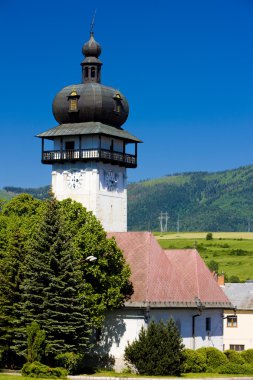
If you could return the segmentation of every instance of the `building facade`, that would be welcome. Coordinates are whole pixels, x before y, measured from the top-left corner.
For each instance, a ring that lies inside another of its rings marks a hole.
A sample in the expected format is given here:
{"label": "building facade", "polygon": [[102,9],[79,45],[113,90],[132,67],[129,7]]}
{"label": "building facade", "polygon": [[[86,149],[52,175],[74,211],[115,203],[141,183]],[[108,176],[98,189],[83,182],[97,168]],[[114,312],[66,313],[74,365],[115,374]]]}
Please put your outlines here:
{"label": "building facade", "polygon": [[222,287],[225,293],[230,301],[236,307],[235,313],[231,313],[231,310],[225,310],[224,317],[224,349],[232,349],[237,351],[241,351],[253,348],[253,283],[227,283]]}
{"label": "building facade", "polygon": [[103,352],[112,355],[115,359],[115,370],[121,370],[125,367],[124,358],[124,351],[127,343],[137,339],[142,326],[146,328],[151,320],[158,321],[162,320],[166,323],[171,317],[175,322],[183,339],[183,343],[187,348],[196,349],[202,347],[214,347],[223,351],[223,318],[224,308],[232,312],[233,306],[215,280],[213,276],[198,253],[195,249],[171,250],[163,250],[150,232],[128,232],[124,233],[109,233],[108,237],[114,237],[118,245],[122,250],[125,258],[131,269],[132,274],[130,279],[133,283],[134,293],[123,309],[110,312],[107,316],[103,329],[100,344],[103,348]]}

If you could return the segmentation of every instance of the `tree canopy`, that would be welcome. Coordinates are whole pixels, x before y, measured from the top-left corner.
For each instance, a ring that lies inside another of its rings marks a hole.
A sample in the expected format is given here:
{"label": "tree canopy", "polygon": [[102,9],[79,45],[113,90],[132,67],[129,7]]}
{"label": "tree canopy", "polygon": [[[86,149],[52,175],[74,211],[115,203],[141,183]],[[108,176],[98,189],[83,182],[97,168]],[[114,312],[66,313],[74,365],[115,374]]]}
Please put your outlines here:
{"label": "tree canopy", "polygon": [[[132,293],[132,287],[129,281],[130,271],[114,239],[108,239],[99,221],[80,204],[69,199],[59,202],[52,196],[46,201],[35,200],[31,195],[21,194],[4,205],[0,214],[0,267],[2,274],[0,281],[0,357],[4,351],[5,361],[8,365],[17,363],[17,357],[27,357],[27,328],[35,321],[41,330],[45,332],[45,360],[50,363],[57,354],[67,352],[83,352],[88,349],[90,332],[102,325],[106,311],[110,309],[121,307],[125,301]],[[88,260],[91,255],[95,261]]]}

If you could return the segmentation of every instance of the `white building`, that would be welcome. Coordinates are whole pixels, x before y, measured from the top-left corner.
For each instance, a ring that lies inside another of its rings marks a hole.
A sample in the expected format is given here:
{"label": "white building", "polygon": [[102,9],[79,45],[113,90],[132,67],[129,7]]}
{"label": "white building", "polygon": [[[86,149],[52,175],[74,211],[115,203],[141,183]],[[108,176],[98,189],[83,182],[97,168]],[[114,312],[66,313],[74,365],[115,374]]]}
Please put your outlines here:
{"label": "white building", "polygon": [[224,349],[232,349],[238,351],[247,350],[245,349],[253,348],[253,283],[228,283],[224,285],[223,289],[225,293],[230,301],[236,308],[236,313],[231,312],[231,310],[225,310],[224,317]]}

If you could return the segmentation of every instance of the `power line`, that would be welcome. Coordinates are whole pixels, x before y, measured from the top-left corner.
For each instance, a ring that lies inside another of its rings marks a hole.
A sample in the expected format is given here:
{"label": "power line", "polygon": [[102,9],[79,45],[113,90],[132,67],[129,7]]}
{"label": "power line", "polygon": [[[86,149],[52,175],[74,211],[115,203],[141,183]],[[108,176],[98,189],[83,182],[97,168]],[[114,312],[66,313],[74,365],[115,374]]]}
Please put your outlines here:
{"label": "power line", "polygon": [[179,217],[178,215],[177,224],[177,233],[181,232],[180,231],[180,222]]}
{"label": "power line", "polygon": [[159,218],[158,218],[160,222],[160,231],[163,232],[167,232],[167,228],[168,222],[169,217],[167,212],[161,212]]}

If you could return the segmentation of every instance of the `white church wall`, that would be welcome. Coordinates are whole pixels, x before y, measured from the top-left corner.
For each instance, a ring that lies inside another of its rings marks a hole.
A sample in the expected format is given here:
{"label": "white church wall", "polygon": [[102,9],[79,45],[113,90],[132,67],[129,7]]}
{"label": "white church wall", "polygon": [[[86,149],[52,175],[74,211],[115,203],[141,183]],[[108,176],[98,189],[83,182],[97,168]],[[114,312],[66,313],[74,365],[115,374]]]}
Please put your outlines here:
{"label": "white church wall", "polygon": [[[180,331],[184,344],[186,348],[196,349],[202,347],[213,347],[223,350],[223,323],[221,310],[205,310],[200,316],[195,318],[195,329],[196,333],[195,342],[192,336],[192,317],[196,314],[196,310],[190,309],[151,309],[149,313],[149,321],[153,320],[157,322],[161,320],[165,322],[172,318],[176,323]],[[137,339],[142,326],[147,327],[145,319],[146,316],[144,310],[138,309],[130,309],[124,308],[124,309],[109,313],[105,321],[100,344],[103,347],[107,347],[108,353],[115,358],[115,370],[120,371],[126,366],[123,358],[125,348],[128,342],[132,342]],[[206,318],[211,318],[211,327],[210,331],[206,331]]]}
{"label": "white church wall", "polygon": [[[196,349],[202,347],[214,347],[223,350],[223,323],[222,314],[221,310],[211,309],[207,309],[202,312],[201,315],[194,318],[195,322],[195,339],[193,339],[192,334],[192,323],[194,315],[198,314],[197,310],[191,309],[167,309],[166,311],[161,309],[154,309],[150,314],[151,319],[157,322],[160,320],[166,321],[171,318],[175,321],[182,337],[184,343],[187,348]],[[210,331],[206,330],[207,318],[210,318]]]}

